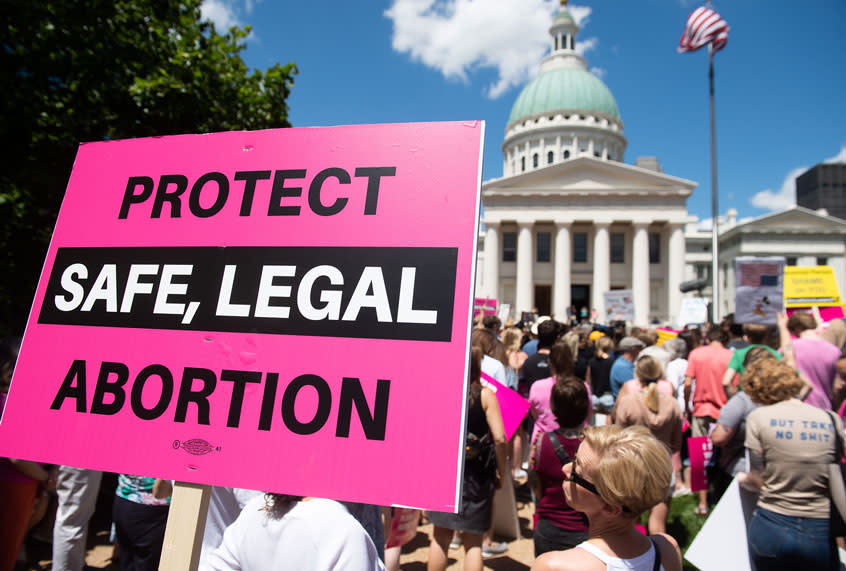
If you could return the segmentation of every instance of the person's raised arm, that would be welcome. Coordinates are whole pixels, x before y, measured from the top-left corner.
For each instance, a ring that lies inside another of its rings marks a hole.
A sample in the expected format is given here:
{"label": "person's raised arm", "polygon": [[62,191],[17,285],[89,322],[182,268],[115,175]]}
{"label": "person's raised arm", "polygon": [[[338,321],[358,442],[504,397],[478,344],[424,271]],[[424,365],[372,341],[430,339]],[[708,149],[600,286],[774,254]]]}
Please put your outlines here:
{"label": "person's raised arm", "polygon": [[779,334],[780,345],[783,356],[783,361],[792,368],[796,369],[796,363],[794,350],[792,341],[792,337],[787,327],[788,318],[784,312],[778,312],[776,317]]}

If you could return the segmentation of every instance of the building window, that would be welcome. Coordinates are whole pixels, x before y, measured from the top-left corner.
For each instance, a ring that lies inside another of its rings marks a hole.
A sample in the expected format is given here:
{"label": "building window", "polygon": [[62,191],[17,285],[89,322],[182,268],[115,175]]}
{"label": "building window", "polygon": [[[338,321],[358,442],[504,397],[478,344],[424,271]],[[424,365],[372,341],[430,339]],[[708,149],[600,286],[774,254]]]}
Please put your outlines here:
{"label": "building window", "polygon": [[573,234],[573,263],[586,263],[588,260],[587,237],[587,233],[581,232],[577,232]]}
{"label": "building window", "polygon": [[536,262],[551,262],[551,233],[547,232],[538,232],[536,236]]}
{"label": "building window", "polygon": [[521,157],[521,171],[525,171],[526,169],[526,161],[525,157]]}
{"label": "building window", "polygon": [[537,168],[539,164],[539,157],[537,153],[536,152],[533,156],[533,168]]}
{"label": "building window", "polygon": [[818,266],[826,266],[828,261],[829,260],[825,257],[816,257],[816,262]]}
{"label": "building window", "polygon": [[710,279],[710,268],[711,268],[709,264],[696,264],[696,278],[700,280],[706,279]]}
{"label": "building window", "polygon": [[569,150],[565,150],[563,153],[563,157],[564,159],[568,159],[570,156],[570,152]]}
{"label": "building window", "polygon": [[648,237],[649,245],[649,264],[661,264],[660,253],[660,233],[649,233]]}
{"label": "building window", "polygon": [[797,264],[797,257],[787,257],[786,260],[786,265],[791,266],[796,266]]}
{"label": "building window", "polygon": [[554,159],[554,153],[553,151],[549,151],[547,155],[547,164],[552,164]]}
{"label": "building window", "polygon": [[624,233],[610,233],[610,263],[624,263],[625,259],[624,253],[625,251],[624,245],[625,241],[625,237]]}
{"label": "building window", "polygon": [[503,241],[502,262],[512,262],[516,261],[517,238],[517,234],[513,232],[505,232],[503,235]]}
{"label": "building window", "polygon": [[557,50],[559,45],[558,37],[557,35],[554,39],[554,49]]}

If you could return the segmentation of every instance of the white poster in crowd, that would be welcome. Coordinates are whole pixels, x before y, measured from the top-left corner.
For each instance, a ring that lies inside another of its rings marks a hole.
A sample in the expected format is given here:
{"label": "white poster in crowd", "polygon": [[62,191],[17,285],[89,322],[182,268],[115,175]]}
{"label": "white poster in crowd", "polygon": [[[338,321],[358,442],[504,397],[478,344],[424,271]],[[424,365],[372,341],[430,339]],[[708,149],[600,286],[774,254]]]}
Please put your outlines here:
{"label": "white poster in crowd", "polygon": [[736,295],[735,323],[776,324],[776,313],[783,311],[784,273],[785,259],[781,257],[740,257],[735,259]]}
{"label": "white poster in crowd", "polygon": [[634,321],[634,303],[632,290],[614,290],[603,293],[603,295],[606,312],[606,321],[622,321],[627,320]]}
{"label": "white poster in crowd", "polygon": [[678,328],[682,328],[686,325],[691,324],[705,324],[708,320],[708,302],[705,298],[697,297],[689,297],[681,299],[682,301],[677,324]]}
{"label": "white poster in crowd", "polygon": [[503,303],[499,307],[497,311],[497,316],[504,325],[510,317],[511,311],[511,305]]}
{"label": "white poster in crowd", "polygon": [[685,558],[702,571],[722,571],[729,569],[736,571],[747,571],[751,569],[748,553],[747,528],[756,504],[757,496],[741,488],[736,477],[730,485],[696,536],[685,554]]}
{"label": "white poster in crowd", "polygon": [[[747,536],[747,530],[757,503],[757,495],[740,487],[737,478],[735,478],[709,516],[683,557],[701,571],[724,571],[728,569],[735,571],[747,571],[751,569]],[[840,569],[845,569],[843,564],[846,559],[846,551],[839,549]]]}

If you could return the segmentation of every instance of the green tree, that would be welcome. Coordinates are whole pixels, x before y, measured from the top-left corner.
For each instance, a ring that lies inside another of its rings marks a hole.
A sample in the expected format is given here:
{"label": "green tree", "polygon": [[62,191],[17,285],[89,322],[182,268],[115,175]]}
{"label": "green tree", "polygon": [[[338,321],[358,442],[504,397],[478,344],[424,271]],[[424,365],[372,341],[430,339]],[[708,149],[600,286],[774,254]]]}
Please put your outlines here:
{"label": "green tree", "polygon": [[250,29],[232,28],[222,34],[200,19],[200,0],[6,0],[0,18],[4,32],[0,54],[2,85],[0,128],[4,148],[0,160],[0,334],[22,333],[49,240],[79,143],[112,139],[289,126],[287,101],[297,70],[295,64],[276,64],[265,71],[249,69],[240,56]]}

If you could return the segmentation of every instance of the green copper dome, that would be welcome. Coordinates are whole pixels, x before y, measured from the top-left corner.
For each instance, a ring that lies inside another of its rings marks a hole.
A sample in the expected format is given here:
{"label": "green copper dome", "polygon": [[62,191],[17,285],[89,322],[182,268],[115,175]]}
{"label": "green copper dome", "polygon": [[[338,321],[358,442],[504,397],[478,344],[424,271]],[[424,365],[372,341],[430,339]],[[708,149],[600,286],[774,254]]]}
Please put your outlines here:
{"label": "green copper dome", "polygon": [[567,23],[574,23],[574,20],[570,14],[566,9],[563,9],[558,12],[554,21],[554,24]]}
{"label": "green copper dome", "polygon": [[508,122],[509,124],[521,118],[536,114],[566,110],[602,113],[620,120],[617,104],[608,87],[597,77],[584,69],[572,68],[560,68],[542,72],[524,88],[514,103]]}

